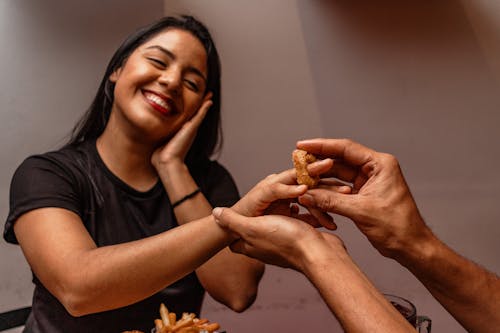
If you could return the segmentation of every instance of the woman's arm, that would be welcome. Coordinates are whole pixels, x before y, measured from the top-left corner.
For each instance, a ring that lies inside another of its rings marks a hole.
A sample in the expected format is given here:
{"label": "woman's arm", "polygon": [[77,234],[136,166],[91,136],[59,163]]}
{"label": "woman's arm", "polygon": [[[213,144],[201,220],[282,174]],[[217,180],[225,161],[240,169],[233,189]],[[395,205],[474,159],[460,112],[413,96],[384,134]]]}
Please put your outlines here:
{"label": "woman's arm", "polygon": [[[215,223],[211,215],[204,218],[195,220],[163,233],[136,241],[98,248],[84,226],[79,216],[71,211],[60,208],[42,208],[33,210],[20,216],[14,225],[14,231],[29,263],[36,275],[44,285],[66,308],[71,315],[79,316],[126,306],[150,296],[198,268],[234,241],[237,237],[222,229]],[[292,172],[289,170],[261,182],[238,202],[240,208],[248,212],[263,210],[271,204],[282,199],[297,197],[305,192],[306,186],[289,185],[280,183],[283,179],[292,180]],[[221,261],[211,261],[207,269],[230,276],[225,284],[234,283],[233,288],[240,291],[245,288],[236,286],[239,281],[237,275],[247,260],[254,261],[235,254],[225,252],[244,264],[236,264],[232,267],[227,267],[224,261],[227,257],[217,256]],[[208,283],[214,283],[209,287],[218,288],[219,276],[209,274]],[[254,295],[250,295],[242,301],[249,302]],[[227,272],[226,268],[233,274],[233,278]],[[217,289],[224,295],[224,290]]]}
{"label": "woman's arm", "polygon": [[[244,310],[253,303],[257,294],[258,284],[264,271],[264,265],[258,261],[244,256],[232,253],[228,248],[225,248],[195,270],[202,285],[213,298],[239,312]],[[178,161],[172,161],[162,167],[160,176],[169,196],[172,202],[176,202],[187,194],[192,193],[198,186],[191,176],[186,165]],[[175,213],[178,223],[182,225],[206,216],[211,215],[212,207],[201,192],[174,208]]]}
{"label": "woman's arm", "polygon": [[233,239],[215,223],[211,216],[198,220],[157,235],[136,241],[111,246],[97,247],[85,228],[79,216],[68,210],[57,208],[42,208],[25,213],[15,222],[14,229],[19,243],[33,271],[43,284],[65,307],[70,314],[78,316],[114,309],[128,305],[150,296],[193,271],[230,243]]}

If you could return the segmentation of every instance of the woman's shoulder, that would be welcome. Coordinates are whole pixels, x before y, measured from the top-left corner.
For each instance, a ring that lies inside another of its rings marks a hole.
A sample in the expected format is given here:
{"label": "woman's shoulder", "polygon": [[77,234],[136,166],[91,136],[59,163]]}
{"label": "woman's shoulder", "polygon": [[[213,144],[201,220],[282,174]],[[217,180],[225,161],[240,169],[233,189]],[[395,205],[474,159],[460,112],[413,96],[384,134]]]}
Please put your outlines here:
{"label": "woman's shoulder", "polygon": [[65,173],[69,172],[73,173],[77,170],[80,170],[89,158],[87,150],[89,149],[81,145],[76,146],[65,146],[56,150],[53,150],[38,154],[33,154],[27,157],[21,162],[16,171],[15,174],[23,174],[28,172],[31,173],[36,170],[38,170],[58,173],[61,172]]}
{"label": "woman's shoulder", "polygon": [[81,213],[82,198],[79,194],[85,188],[86,180],[88,179],[78,161],[83,154],[77,147],[66,147],[40,154],[31,155],[24,160],[15,171],[10,184],[10,208],[5,227],[4,237],[8,242],[16,243],[17,241],[13,232],[13,226],[18,217],[25,213],[34,209],[46,207],[58,207]]}

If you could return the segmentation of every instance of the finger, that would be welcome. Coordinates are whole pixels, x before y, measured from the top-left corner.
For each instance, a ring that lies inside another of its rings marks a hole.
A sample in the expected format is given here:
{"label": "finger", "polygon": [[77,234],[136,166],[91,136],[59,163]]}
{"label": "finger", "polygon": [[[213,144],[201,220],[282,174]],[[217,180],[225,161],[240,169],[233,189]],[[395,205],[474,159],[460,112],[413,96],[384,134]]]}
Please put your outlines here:
{"label": "finger", "polygon": [[208,91],[204,97],[204,101],[211,100],[213,96],[213,93],[210,91]]}
{"label": "finger", "polygon": [[250,256],[251,250],[250,252],[250,247],[247,242],[246,242],[242,239],[241,239],[231,243],[232,244],[228,247],[230,248],[232,252],[240,254],[242,254]]}
{"label": "finger", "polygon": [[353,184],[353,193],[358,193],[359,191],[369,179],[369,176],[361,173],[354,179]]}
{"label": "finger", "polygon": [[204,101],[202,105],[199,110],[195,113],[193,117],[185,123],[183,125],[180,129],[176,134],[175,137],[177,141],[182,141],[191,142],[195,139],[196,132],[201,124],[209,109],[213,102],[209,100],[208,101]]}
{"label": "finger", "polygon": [[353,219],[359,214],[362,214],[361,209],[362,205],[358,203],[359,199],[358,195],[352,194],[346,194],[338,193],[323,189],[311,189],[305,194],[298,198],[299,203],[307,207],[314,207],[324,211],[341,215]]}
{"label": "finger", "polygon": [[312,215],[309,213],[301,213],[303,214],[298,214],[291,217],[293,217],[302,221],[310,225],[315,228],[318,228],[323,227],[323,226],[316,217]]}
{"label": "finger", "polygon": [[331,216],[325,212],[313,207],[307,207],[308,210],[311,214],[318,222],[320,225],[330,230],[336,230],[337,226],[334,221],[332,216]]}
{"label": "finger", "polygon": [[351,165],[356,166],[360,166],[365,164],[373,158],[375,151],[358,143],[348,139],[326,139],[316,138],[318,139],[302,140],[297,142],[297,148],[305,150],[313,154],[326,157],[343,159]]}
{"label": "finger", "polygon": [[339,159],[332,160],[331,158],[327,160],[331,160],[333,165],[327,170],[321,169],[321,167],[313,167],[313,163],[311,168],[308,168],[308,172],[309,172],[311,176],[320,176],[324,178],[327,177],[334,177],[348,183],[353,183],[356,178],[361,174],[360,168],[347,164]]}
{"label": "finger", "polygon": [[303,194],[307,191],[307,185],[288,185],[279,183],[275,183],[263,188],[264,192],[264,197],[267,202],[273,202],[277,200],[288,199],[293,199],[298,197]]}
{"label": "finger", "polygon": [[344,184],[335,179],[321,179],[319,185],[318,183],[318,188],[325,189],[331,191],[338,192],[336,193],[348,194],[352,193],[352,187]]}
{"label": "finger", "polygon": [[241,226],[245,224],[246,217],[245,217],[228,208],[217,207],[213,209],[212,214],[214,218],[216,223],[220,226],[233,232],[241,236],[240,233]]}
{"label": "finger", "polygon": [[288,169],[276,174],[269,175],[269,176],[265,178],[270,182],[275,183],[289,184],[287,185],[297,184],[296,176],[296,172],[295,169]]}
{"label": "finger", "polygon": [[308,172],[310,176],[318,176],[327,172],[330,171],[334,164],[334,161],[330,158],[326,158],[307,165],[307,172]]}
{"label": "finger", "polygon": [[333,163],[333,166],[326,175],[340,179],[346,182],[353,183],[354,179],[360,174],[360,168],[347,164],[341,160],[335,159]]}
{"label": "finger", "polygon": [[192,127],[196,129],[200,126],[202,122],[209,110],[213,103],[211,100],[205,100],[200,108],[193,117],[190,121]]}
{"label": "finger", "polygon": [[325,227],[331,230],[336,230],[337,227],[332,216],[327,213],[315,208],[311,208],[305,207],[310,213],[300,213],[298,205],[292,204],[290,208],[290,216],[294,218],[298,219],[310,225],[315,228],[321,227]]}

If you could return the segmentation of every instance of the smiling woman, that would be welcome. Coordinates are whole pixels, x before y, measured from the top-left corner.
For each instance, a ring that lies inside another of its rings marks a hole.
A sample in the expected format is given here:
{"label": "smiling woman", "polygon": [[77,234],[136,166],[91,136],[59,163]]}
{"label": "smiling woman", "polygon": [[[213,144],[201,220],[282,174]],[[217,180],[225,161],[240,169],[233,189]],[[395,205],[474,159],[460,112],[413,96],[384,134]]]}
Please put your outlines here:
{"label": "smiling woman", "polygon": [[[152,38],[133,52],[124,65],[113,72],[110,76],[110,81],[115,83],[115,102],[116,112],[111,114],[109,124],[125,120],[136,125],[128,128],[138,133],[127,133],[125,137],[133,137],[149,145],[162,140],[174,133],[188,120],[192,117],[205,101],[209,99],[212,94],[207,94],[205,80],[207,73],[207,55],[202,43],[192,33],[179,29],[171,29]],[[127,128],[117,124],[110,128]],[[149,110],[155,112],[143,112]],[[105,129],[104,135],[108,134]]]}
{"label": "smiling woman", "polygon": [[124,42],[111,59],[94,100],[87,112],[75,127],[70,141],[59,150],[27,158],[18,168],[12,180],[10,210],[3,237],[9,242],[19,244],[33,272],[35,287],[32,312],[26,324],[27,332],[115,332],[133,329],[149,331],[161,302],[177,313],[190,312],[199,314],[205,290],[214,298],[236,311],[242,311],[254,301],[263,269],[261,262],[233,254],[227,247],[234,239],[232,235],[221,229],[210,215],[213,206],[229,206],[237,203],[241,213],[255,215],[276,200],[299,194],[293,184],[271,193],[257,189],[240,200],[236,186],[229,172],[211,157],[221,144],[220,119],[220,66],[217,51],[207,29],[192,16],[164,18],[134,33]]}

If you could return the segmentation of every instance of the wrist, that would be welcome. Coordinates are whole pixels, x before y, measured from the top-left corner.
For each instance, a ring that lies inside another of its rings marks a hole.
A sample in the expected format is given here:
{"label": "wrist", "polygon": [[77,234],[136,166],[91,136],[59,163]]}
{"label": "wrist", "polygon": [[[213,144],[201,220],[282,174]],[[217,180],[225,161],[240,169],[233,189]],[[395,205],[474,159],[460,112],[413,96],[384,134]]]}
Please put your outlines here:
{"label": "wrist", "polygon": [[196,189],[182,197],[175,201],[171,204],[172,208],[175,208],[183,203],[188,200],[196,196],[201,190],[198,186]]}
{"label": "wrist", "polygon": [[244,204],[245,197],[242,197],[241,199],[234,204],[231,208],[232,209],[239,214],[244,216],[251,217],[253,216],[250,212],[246,207],[245,202]]}
{"label": "wrist", "polygon": [[240,238],[239,236],[232,232],[228,229],[224,227],[223,227],[217,223],[214,217],[212,216],[213,223],[215,224],[217,229],[221,232],[222,232],[223,236],[224,247],[229,246],[234,243],[238,241]]}
{"label": "wrist", "polygon": [[352,261],[345,248],[341,240],[332,235],[328,235],[330,239],[325,239],[325,235],[321,232],[317,232],[319,236],[318,239],[314,239],[309,242],[303,240],[299,245],[300,261],[298,269],[304,273],[304,275],[310,279],[322,271],[331,269],[333,267],[337,267]]}
{"label": "wrist", "polygon": [[189,174],[189,170],[183,160],[177,159],[171,159],[167,161],[157,162],[154,166],[158,174],[162,180],[170,178],[174,175],[176,176],[180,174],[187,173]]}
{"label": "wrist", "polygon": [[158,172],[161,170],[177,169],[185,166],[185,161],[177,156],[172,156],[170,157],[153,159],[152,163],[155,168],[156,168]]}
{"label": "wrist", "polygon": [[435,255],[438,250],[440,244],[439,240],[425,224],[419,231],[417,236],[412,238],[406,242],[402,242],[398,248],[394,252],[392,258],[407,268],[411,270],[412,267],[420,263],[429,262]]}

